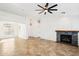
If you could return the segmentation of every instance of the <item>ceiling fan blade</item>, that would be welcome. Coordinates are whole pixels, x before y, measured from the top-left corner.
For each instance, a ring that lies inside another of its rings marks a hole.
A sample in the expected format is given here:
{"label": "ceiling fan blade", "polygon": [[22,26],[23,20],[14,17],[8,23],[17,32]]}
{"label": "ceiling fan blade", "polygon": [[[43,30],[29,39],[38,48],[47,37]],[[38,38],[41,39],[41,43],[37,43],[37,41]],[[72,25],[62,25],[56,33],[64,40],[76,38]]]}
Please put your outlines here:
{"label": "ceiling fan blade", "polygon": [[46,15],[46,12],[43,14]]}
{"label": "ceiling fan blade", "polygon": [[48,9],[52,11],[57,11],[59,9]]}
{"label": "ceiling fan blade", "polygon": [[48,4],[50,3],[46,3],[45,7],[48,7]]}
{"label": "ceiling fan blade", "polygon": [[55,7],[59,5],[56,4],[50,7],[48,8],[50,9]]}
{"label": "ceiling fan blade", "polygon": [[40,14],[44,12],[44,10],[38,13],[39,14]]}
{"label": "ceiling fan blade", "polygon": [[39,5],[36,5],[42,8],[42,9],[46,9],[45,8]]}
{"label": "ceiling fan blade", "polygon": [[52,14],[52,13],[49,9],[48,12]]}

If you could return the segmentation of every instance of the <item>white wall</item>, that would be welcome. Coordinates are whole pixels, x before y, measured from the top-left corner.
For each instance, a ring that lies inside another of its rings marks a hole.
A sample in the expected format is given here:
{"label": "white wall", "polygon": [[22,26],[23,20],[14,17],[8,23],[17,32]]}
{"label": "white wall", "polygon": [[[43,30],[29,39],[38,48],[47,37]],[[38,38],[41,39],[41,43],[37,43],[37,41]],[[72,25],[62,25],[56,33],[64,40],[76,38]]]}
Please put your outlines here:
{"label": "white wall", "polygon": [[50,17],[44,16],[43,16],[40,21],[40,23],[36,22],[39,20],[37,19],[38,20],[34,19],[32,21],[32,26],[30,27],[31,31],[31,36],[40,37],[45,39],[50,40],[56,41],[56,34],[55,30],[61,29],[68,30],[68,29],[71,30],[79,30],[79,20],[75,18],[71,18],[64,16],[59,17],[55,16]]}
{"label": "white wall", "polygon": [[[39,19],[35,20],[33,18],[32,22],[32,26],[30,27],[31,31],[31,36],[38,37],[40,37],[44,39],[56,41],[56,34],[55,30],[61,29],[59,30],[63,29],[64,30],[79,30],[79,19],[76,17],[71,17],[63,16],[61,17],[54,17],[50,18],[44,17],[40,19],[40,23],[37,22],[38,20]],[[79,44],[79,32],[78,34],[78,46]],[[29,30],[29,32],[30,32],[30,31]]]}
{"label": "white wall", "polygon": [[19,37],[24,39],[28,39],[28,35],[27,26],[24,24],[19,24],[18,35]]}

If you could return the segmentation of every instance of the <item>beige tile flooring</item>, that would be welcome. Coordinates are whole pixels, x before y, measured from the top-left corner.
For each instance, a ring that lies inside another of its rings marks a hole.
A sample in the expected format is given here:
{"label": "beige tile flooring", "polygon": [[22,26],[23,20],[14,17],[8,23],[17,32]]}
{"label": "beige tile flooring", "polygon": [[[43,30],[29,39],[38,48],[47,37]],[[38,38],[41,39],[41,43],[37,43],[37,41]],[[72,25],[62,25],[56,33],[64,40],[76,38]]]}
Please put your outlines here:
{"label": "beige tile flooring", "polygon": [[59,43],[54,42],[54,41],[42,39],[33,37],[28,38],[30,39],[24,40],[26,39],[16,38],[12,38],[0,40],[0,55],[3,56],[8,56],[6,55],[11,56],[79,56],[79,48],[77,47],[65,44]]}

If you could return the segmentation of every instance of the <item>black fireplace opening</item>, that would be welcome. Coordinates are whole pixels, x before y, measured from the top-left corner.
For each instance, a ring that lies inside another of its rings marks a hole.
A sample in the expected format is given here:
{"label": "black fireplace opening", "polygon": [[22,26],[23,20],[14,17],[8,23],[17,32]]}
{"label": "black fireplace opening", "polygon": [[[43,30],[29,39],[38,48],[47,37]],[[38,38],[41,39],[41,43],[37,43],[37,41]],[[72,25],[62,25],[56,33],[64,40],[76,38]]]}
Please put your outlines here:
{"label": "black fireplace opening", "polygon": [[72,44],[72,35],[60,35],[60,41],[63,43]]}

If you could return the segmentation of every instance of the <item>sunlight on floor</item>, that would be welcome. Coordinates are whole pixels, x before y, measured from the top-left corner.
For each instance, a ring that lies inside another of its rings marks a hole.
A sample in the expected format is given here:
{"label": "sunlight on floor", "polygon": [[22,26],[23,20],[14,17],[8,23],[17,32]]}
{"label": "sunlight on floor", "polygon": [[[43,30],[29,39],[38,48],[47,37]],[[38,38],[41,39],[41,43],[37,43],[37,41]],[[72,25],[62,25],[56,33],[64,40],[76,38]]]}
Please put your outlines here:
{"label": "sunlight on floor", "polygon": [[15,43],[15,38],[9,38],[7,39],[2,39],[0,42],[0,48],[1,52],[0,53],[3,55],[13,55],[14,53],[15,45],[14,47]]}

